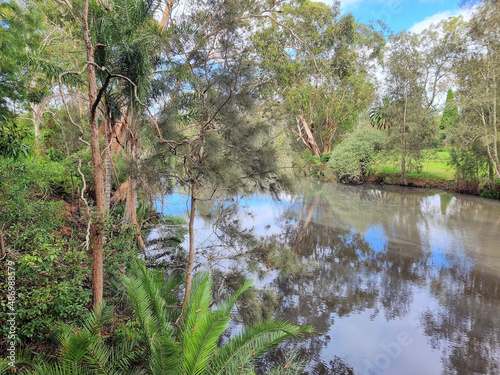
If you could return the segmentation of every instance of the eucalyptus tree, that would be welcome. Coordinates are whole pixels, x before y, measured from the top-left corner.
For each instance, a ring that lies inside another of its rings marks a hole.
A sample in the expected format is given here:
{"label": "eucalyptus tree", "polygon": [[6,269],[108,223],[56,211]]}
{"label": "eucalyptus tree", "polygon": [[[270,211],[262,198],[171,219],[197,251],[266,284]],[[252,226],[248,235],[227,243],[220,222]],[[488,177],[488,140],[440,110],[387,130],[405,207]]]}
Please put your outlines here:
{"label": "eucalyptus tree", "polygon": [[414,135],[412,138],[417,145],[423,140],[421,130],[425,129],[422,125],[428,121],[428,113],[424,107],[425,87],[421,79],[424,75],[423,56],[418,49],[419,41],[418,35],[402,32],[390,38],[391,49],[387,64],[387,72],[388,94],[391,100],[388,111],[392,123],[397,126],[397,131],[399,138],[399,151],[401,155],[401,175],[404,186],[408,183],[406,174],[407,170],[407,161],[409,154],[408,135]]}
{"label": "eucalyptus tree", "polygon": [[477,147],[478,143],[484,148],[490,169],[490,180],[494,174],[500,178],[499,139],[498,102],[498,78],[500,66],[500,31],[498,27],[500,20],[500,7],[496,1],[482,1],[469,23],[468,31],[467,50],[456,64],[455,73],[457,77],[458,91],[461,118],[456,141],[463,146]]}
{"label": "eucalyptus tree", "polygon": [[34,32],[40,24],[40,16],[37,12],[33,13],[13,1],[9,2],[0,2],[0,16],[2,23],[0,26],[0,114],[9,116],[18,111],[19,105],[26,101],[28,92],[27,78],[23,71],[26,69],[30,51],[37,48],[41,42],[42,37]]}
{"label": "eucalyptus tree", "polygon": [[357,23],[352,14],[341,16],[338,2],[332,8],[323,3],[307,1],[292,1],[283,6],[280,12],[273,14],[275,22],[268,24],[261,24],[254,36],[253,41],[259,54],[260,72],[269,81],[273,83],[269,88],[269,94],[272,99],[282,101],[287,111],[292,114],[296,122],[293,126],[300,141],[316,156],[330,151],[334,142],[344,132],[351,127],[359,111],[365,108],[372,98],[373,88],[368,79],[366,69],[367,61],[380,53],[384,40],[382,36],[366,26]]}

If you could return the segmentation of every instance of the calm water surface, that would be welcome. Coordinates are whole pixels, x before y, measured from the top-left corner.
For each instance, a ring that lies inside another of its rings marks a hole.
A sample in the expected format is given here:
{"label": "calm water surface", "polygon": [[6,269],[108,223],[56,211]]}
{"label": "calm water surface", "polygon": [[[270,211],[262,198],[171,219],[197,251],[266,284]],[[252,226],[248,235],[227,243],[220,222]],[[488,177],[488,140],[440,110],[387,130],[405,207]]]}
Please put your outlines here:
{"label": "calm water surface", "polygon": [[[307,272],[297,276],[280,276],[279,272],[255,275],[257,287],[274,290],[282,299],[275,318],[283,318],[297,324],[309,324],[315,327],[314,337],[298,344],[310,360],[306,371],[313,374],[405,375],[478,374],[500,374],[500,206],[499,202],[429,190],[335,185],[309,185],[295,194],[282,196],[279,202],[263,195],[237,201],[241,209],[237,221],[260,237],[291,248]],[[200,216],[197,221],[199,245],[210,247],[211,221]],[[184,200],[176,195],[163,205],[164,213],[177,214],[187,209]],[[200,212],[209,211],[202,206]]]}

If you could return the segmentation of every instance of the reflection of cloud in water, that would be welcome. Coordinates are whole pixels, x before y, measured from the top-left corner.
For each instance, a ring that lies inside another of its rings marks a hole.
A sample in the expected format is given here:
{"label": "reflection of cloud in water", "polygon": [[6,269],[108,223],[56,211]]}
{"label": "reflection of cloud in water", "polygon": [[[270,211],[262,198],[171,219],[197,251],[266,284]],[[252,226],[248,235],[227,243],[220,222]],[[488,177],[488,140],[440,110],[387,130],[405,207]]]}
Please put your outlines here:
{"label": "reflection of cloud in water", "polygon": [[[489,373],[474,370],[489,368],[491,374],[498,373],[500,364],[493,354],[500,352],[500,255],[498,251],[500,240],[500,205],[466,197],[452,196],[446,193],[412,189],[355,187],[327,185],[325,189],[284,197],[279,202],[263,195],[237,199],[241,209],[236,216],[244,228],[253,228],[256,235],[270,238],[292,248],[300,261],[309,264],[312,274],[281,279],[278,270],[271,271],[257,281],[259,287],[274,288],[282,298],[277,317],[300,323],[316,325],[317,336],[300,345],[315,362],[311,369],[321,363],[328,367],[332,360],[342,359],[360,375],[366,370],[366,362],[383,364],[384,349],[380,345],[395,342],[400,332],[407,332],[412,340],[411,346],[402,350],[380,374],[431,375],[467,373]],[[164,203],[170,214],[186,212],[186,200],[173,195]],[[211,233],[211,222],[196,218],[197,241]],[[411,316],[416,316],[417,325],[411,323]]]}

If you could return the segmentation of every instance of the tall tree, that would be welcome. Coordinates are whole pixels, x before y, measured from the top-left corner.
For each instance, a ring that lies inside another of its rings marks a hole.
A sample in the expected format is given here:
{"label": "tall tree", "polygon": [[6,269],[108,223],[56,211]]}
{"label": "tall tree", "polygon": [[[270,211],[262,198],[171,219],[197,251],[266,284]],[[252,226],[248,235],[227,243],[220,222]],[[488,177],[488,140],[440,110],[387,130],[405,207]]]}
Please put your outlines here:
{"label": "tall tree", "polygon": [[352,14],[341,16],[338,3],[331,7],[319,2],[307,1],[290,1],[279,13],[273,14],[273,23],[262,26],[253,39],[257,49],[262,56],[259,61],[262,67],[262,74],[270,81],[274,83],[270,94],[273,99],[280,98],[284,103],[286,109],[295,119],[294,127],[299,139],[316,157],[325,152],[330,152],[334,141],[351,126],[359,111],[370,102],[373,90],[366,76],[366,63],[357,52],[362,46],[368,51],[367,58],[376,56],[384,42],[382,37],[365,26],[357,24]]}
{"label": "tall tree", "polygon": [[448,89],[447,96],[445,106],[441,120],[440,125],[440,130],[444,130],[456,124],[459,118],[458,106],[452,89]]}
{"label": "tall tree", "polygon": [[91,36],[89,30],[90,23],[89,12],[89,0],[83,0],[82,23],[82,31],[86,54],[86,64],[88,75],[88,97],[90,142],[91,148],[93,172],[97,213],[92,228],[92,279],[93,305],[97,306],[101,304],[103,296],[104,275],[103,272],[103,243],[104,245],[103,225],[106,212],[105,201],[105,174],[102,156],[100,146],[100,139],[98,117],[98,106],[103,94],[103,87],[98,91],[96,75],[95,53],[97,49],[105,46],[92,43]]}
{"label": "tall tree", "polygon": [[[135,227],[140,245],[144,248],[136,213],[137,201],[139,158],[139,144],[137,124],[144,114],[152,79],[154,66],[158,59],[159,43],[162,37],[162,29],[158,23],[153,20],[154,15],[160,6],[159,2],[139,0],[115,0],[106,7],[101,9],[102,14],[93,26],[92,32],[96,41],[112,48],[101,48],[96,53],[96,63],[108,70],[98,72],[98,76],[103,85],[107,82],[107,87],[103,94],[103,124],[108,144],[106,148],[106,207],[109,208],[111,167],[113,150],[123,148],[128,154],[131,166],[127,181],[126,208],[124,218]],[[127,9],[126,14],[120,9]]]}
{"label": "tall tree", "polygon": [[265,4],[255,1],[247,2],[211,0],[207,1],[195,0],[190,3],[192,11],[176,21],[172,35],[165,47],[166,65],[161,77],[163,105],[156,128],[159,139],[159,153],[151,159],[164,160],[166,153],[174,155],[174,164],[165,164],[163,178],[170,176],[187,189],[190,197],[189,244],[184,309],[190,292],[196,252],[194,225],[197,201],[206,199],[221,191],[231,194],[258,189],[278,191],[283,182],[277,170],[276,158],[270,145],[266,120],[253,115],[259,88],[267,83],[259,74],[252,47],[246,39],[252,29],[251,21],[255,15],[266,14]]}
{"label": "tall tree", "polygon": [[41,16],[39,12],[30,12],[29,7],[24,7],[15,2],[0,2],[0,17],[2,21],[0,27],[0,115],[9,115],[18,111],[20,105],[22,106],[26,101],[28,93],[28,78],[25,73],[28,66],[29,55],[32,51],[38,49],[42,40],[41,35],[35,32],[40,25],[40,20]]}
{"label": "tall tree", "polygon": [[418,146],[417,151],[422,148],[426,127],[424,126],[428,121],[428,112],[424,97],[426,96],[425,86],[421,79],[424,75],[424,69],[423,56],[418,49],[419,39],[416,34],[402,32],[390,38],[391,50],[387,65],[387,73],[388,93],[391,99],[389,114],[392,123],[396,125],[399,138],[399,149],[401,157],[401,175],[403,184],[408,185],[406,173],[410,148],[408,141],[410,135],[414,145]]}
{"label": "tall tree", "polygon": [[495,173],[500,179],[499,138],[498,103],[498,78],[500,71],[500,31],[498,27],[500,20],[500,7],[497,1],[484,0],[470,21],[468,33],[467,49],[456,66],[455,72],[459,89],[459,102],[461,109],[461,143],[466,146],[477,145],[477,140],[482,144],[486,152],[490,169],[490,180]]}

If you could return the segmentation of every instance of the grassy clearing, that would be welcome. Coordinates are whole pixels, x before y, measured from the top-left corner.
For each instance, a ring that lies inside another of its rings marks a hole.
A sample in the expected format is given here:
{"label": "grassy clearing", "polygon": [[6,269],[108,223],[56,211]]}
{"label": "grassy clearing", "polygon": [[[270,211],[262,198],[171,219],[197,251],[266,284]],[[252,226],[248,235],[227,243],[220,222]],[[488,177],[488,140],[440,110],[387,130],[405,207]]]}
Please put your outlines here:
{"label": "grassy clearing", "polygon": [[[411,180],[421,180],[429,182],[431,184],[452,181],[454,178],[454,172],[451,167],[446,164],[449,159],[449,152],[445,150],[446,151],[428,151],[424,152],[424,156],[421,161],[420,167],[416,170],[407,173],[407,177]],[[370,177],[378,179],[383,179],[388,183],[396,183],[401,174],[400,159],[389,155],[376,161],[371,170]]]}

